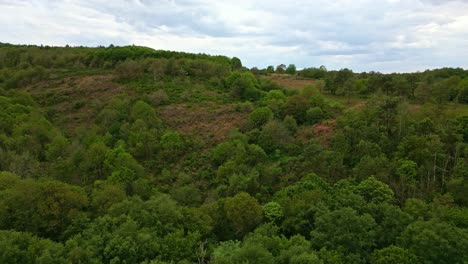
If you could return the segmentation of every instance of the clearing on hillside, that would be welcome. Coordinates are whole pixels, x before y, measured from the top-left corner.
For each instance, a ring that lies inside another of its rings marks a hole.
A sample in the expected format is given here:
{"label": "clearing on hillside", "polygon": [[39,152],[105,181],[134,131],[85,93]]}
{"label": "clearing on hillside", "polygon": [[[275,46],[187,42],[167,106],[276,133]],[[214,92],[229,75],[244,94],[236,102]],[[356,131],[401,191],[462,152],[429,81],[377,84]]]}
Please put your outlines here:
{"label": "clearing on hillside", "polygon": [[75,134],[79,125],[93,125],[98,110],[113,98],[124,92],[124,88],[120,85],[114,82],[115,75],[111,74],[106,74],[102,75],[78,76],[65,78],[65,79],[40,82],[25,89],[26,92],[30,93],[33,97],[46,111],[48,118],[57,125],[65,129],[66,133],[71,134]]}

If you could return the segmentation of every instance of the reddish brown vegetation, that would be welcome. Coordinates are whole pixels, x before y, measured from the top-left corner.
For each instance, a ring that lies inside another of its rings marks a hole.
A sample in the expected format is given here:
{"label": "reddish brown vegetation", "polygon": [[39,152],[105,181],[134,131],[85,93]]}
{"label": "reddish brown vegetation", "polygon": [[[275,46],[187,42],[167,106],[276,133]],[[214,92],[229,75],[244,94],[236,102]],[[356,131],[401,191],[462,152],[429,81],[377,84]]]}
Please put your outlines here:
{"label": "reddish brown vegetation", "polygon": [[248,114],[236,112],[234,104],[219,105],[209,102],[193,105],[189,105],[184,103],[165,106],[158,109],[158,113],[166,125],[184,134],[196,136],[199,139],[210,144],[215,144],[224,141],[228,138],[229,132],[233,129],[240,126],[246,118]]}
{"label": "reddish brown vegetation", "polygon": [[306,125],[301,127],[297,132],[296,136],[297,140],[303,143],[306,143],[312,139],[318,139],[324,146],[328,146],[333,135],[334,129],[336,125],[336,119],[329,119],[321,122],[321,123],[313,125]]}
{"label": "reddish brown vegetation", "polygon": [[26,91],[31,94],[34,98],[47,112],[47,114],[51,120],[70,134],[75,134],[78,126],[85,126],[93,124],[99,108],[124,91],[123,87],[112,81],[115,77],[110,74],[102,75],[70,77],[60,80],[46,81],[26,88]]}
{"label": "reddish brown vegetation", "polygon": [[304,88],[306,85],[310,85],[314,83],[314,80],[302,78],[301,77],[293,76],[285,74],[273,74],[266,77],[265,77],[278,83],[282,86],[286,87],[286,88],[299,90]]}

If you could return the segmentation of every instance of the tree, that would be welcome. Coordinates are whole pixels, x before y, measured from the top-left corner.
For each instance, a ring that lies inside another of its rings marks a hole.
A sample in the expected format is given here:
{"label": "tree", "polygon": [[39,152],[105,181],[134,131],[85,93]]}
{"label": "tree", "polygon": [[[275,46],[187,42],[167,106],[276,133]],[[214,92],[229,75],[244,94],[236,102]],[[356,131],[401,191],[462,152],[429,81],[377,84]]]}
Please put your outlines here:
{"label": "tree", "polygon": [[277,66],[275,72],[281,74],[285,72],[286,70],[286,65],[282,64],[281,64]]}
{"label": "tree", "polygon": [[468,190],[468,162],[463,159],[459,159],[452,172],[452,177],[449,181],[447,185],[448,190],[452,195],[455,201],[459,204],[463,206],[468,206],[468,196],[466,195]]}
{"label": "tree", "polygon": [[283,107],[283,108],[284,115],[290,115],[294,117],[300,125],[306,121],[307,117],[306,115],[307,111],[310,107],[310,103],[305,96],[299,95],[294,95],[289,97]]}
{"label": "tree", "polygon": [[66,263],[66,253],[62,244],[54,242],[48,239],[39,238],[28,233],[0,230],[0,263],[11,264],[19,263],[23,264],[44,263],[49,263],[53,264]]}
{"label": "tree", "polygon": [[262,207],[258,204],[257,200],[245,192],[241,192],[233,197],[226,199],[224,206],[228,220],[230,221],[239,237],[242,237],[246,234],[252,230],[261,222],[262,218],[263,211]]}
{"label": "tree", "polygon": [[88,204],[88,200],[83,190],[79,187],[70,185],[56,181],[50,181],[38,182],[31,180],[23,180],[0,193],[0,228],[5,229],[14,229],[20,231],[26,231],[41,236],[57,240],[62,239],[66,236],[66,230],[77,221],[80,221],[86,217],[84,211]]}
{"label": "tree", "polygon": [[267,73],[272,74],[270,73],[274,73],[275,69],[274,71],[274,66],[271,65],[267,67],[267,70],[266,68]]}
{"label": "tree", "polygon": [[274,223],[278,223],[283,217],[283,209],[280,204],[279,204],[275,202],[270,202],[263,206],[263,208],[264,214],[267,220]]}
{"label": "tree", "polygon": [[265,124],[271,120],[273,119],[273,113],[270,108],[266,107],[261,107],[256,109],[249,115],[249,116],[247,121],[249,125],[250,128],[260,128]]}
{"label": "tree", "polygon": [[260,92],[257,88],[258,85],[257,80],[254,75],[250,72],[241,73],[239,72],[233,72],[225,81],[226,86],[230,91],[233,97],[244,100],[257,100],[260,96]]}
{"label": "tree", "polygon": [[315,124],[320,122],[323,119],[324,115],[324,114],[321,108],[319,107],[312,107],[307,110],[306,115],[307,123],[311,124]]}
{"label": "tree", "polygon": [[408,226],[400,236],[398,244],[402,247],[407,249],[421,259],[423,263],[439,263],[443,264],[456,263],[462,263],[468,258],[468,254],[466,250],[468,247],[468,233],[466,229],[458,228],[446,222],[426,221],[417,221]]}
{"label": "tree", "polygon": [[370,259],[370,263],[375,264],[411,264],[419,262],[417,257],[413,254],[407,250],[396,246],[390,246],[373,252]]}
{"label": "tree", "polygon": [[379,203],[388,203],[390,204],[394,202],[394,194],[390,187],[384,183],[379,181],[371,176],[365,180],[360,183],[357,187],[358,193],[362,195],[368,202]]}
{"label": "tree", "polygon": [[287,98],[285,94],[280,90],[273,89],[273,90],[268,91],[268,92],[262,99],[262,105],[264,105],[271,109],[276,117],[279,117],[283,105]]}
{"label": "tree", "polygon": [[127,60],[118,64],[116,67],[116,71],[121,78],[131,79],[135,79],[140,77],[144,74],[144,70],[143,65],[133,60]]}
{"label": "tree", "polygon": [[356,211],[350,208],[344,208],[323,214],[317,217],[315,223],[315,228],[311,233],[312,240],[311,241],[314,247],[318,249],[324,247],[328,249],[335,249],[344,253],[349,253],[366,254],[371,250],[375,242],[375,233],[374,229],[376,226],[374,219],[368,214],[359,215]]}
{"label": "tree", "polygon": [[167,152],[167,154],[172,153],[174,153],[174,155],[178,155],[179,154],[184,150],[185,146],[185,144],[181,136],[178,132],[173,131],[169,131],[164,134],[161,138],[161,142],[160,143],[163,150]]}
{"label": "tree", "polygon": [[467,78],[462,81],[461,82],[458,87],[459,92],[458,95],[458,102],[466,104],[468,104],[468,78]]}
{"label": "tree", "polygon": [[296,121],[293,116],[288,115],[283,119],[283,123],[286,128],[292,133],[290,134],[295,134],[298,128],[298,126]]}
{"label": "tree", "polygon": [[156,126],[157,127],[159,122],[158,117],[157,119],[156,113],[153,107],[152,107],[148,104],[140,100],[133,105],[133,106],[131,110],[131,116],[134,121],[140,119],[142,120],[149,125],[154,127]]}
{"label": "tree", "polygon": [[108,171],[110,175],[109,178],[112,182],[117,183],[128,185],[135,180],[144,176],[144,168],[128,153],[127,153],[122,145],[120,145],[115,148],[107,152],[104,163],[105,167]]}
{"label": "tree", "polygon": [[270,152],[278,149],[280,150],[285,148],[292,141],[291,136],[289,132],[283,124],[283,123],[274,120],[269,122],[264,126],[258,139],[258,143],[265,151]]}
{"label": "tree", "polygon": [[231,66],[233,70],[238,70],[242,68],[242,63],[240,59],[236,57],[233,57],[231,60]]}
{"label": "tree", "polygon": [[106,182],[96,182],[92,191],[91,196],[91,201],[90,206],[93,212],[97,215],[104,215],[111,206],[122,201],[126,198],[126,194],[125,190],[121,186],[114,184],[110,184]]}
{"label": "tree", "polygon": [[296,72],[296,66],[293,64],[288,64],[290,65],[286,68],[285,72],[290,75],[294,75]]}

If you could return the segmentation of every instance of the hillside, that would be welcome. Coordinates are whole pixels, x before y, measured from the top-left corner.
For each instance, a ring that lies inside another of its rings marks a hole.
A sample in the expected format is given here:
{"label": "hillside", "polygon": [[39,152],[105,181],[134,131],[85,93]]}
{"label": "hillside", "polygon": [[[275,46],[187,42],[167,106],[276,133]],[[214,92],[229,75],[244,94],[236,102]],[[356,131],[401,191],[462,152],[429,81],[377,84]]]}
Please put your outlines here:
{"label": "hillside", "polygon": [[47,47],[0,44],[0,263],[466,263],[468,257],[468,70],[447,68],[406,74],[355,73],[347,69],[335,71],[321,67],[290,71],[280,68],[246,69],[238,58],[155,50],[139,46],[86,48],[82,47]]}

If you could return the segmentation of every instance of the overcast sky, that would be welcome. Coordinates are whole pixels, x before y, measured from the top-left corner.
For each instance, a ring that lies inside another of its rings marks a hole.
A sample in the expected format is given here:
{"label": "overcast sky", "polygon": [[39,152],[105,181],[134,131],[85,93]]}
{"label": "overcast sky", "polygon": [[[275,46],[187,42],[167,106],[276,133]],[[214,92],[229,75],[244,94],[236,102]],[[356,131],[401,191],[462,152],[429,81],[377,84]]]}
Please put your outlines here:
{"label": "overcast sky", "polygon": [[350,68],[357,71],[407,72],[447,66],[468,68],[468,0],[317,0],[313,1],[239,0],[232,1],[212,0],[151,1],[147,0],[67,1],[42,1],[0,0],[0,42],[23,44],[106,46],[135,44],[160,49],[235,56],[239,57],[247,67],[295,63],[298,68],[324,65],[331,69]]}

